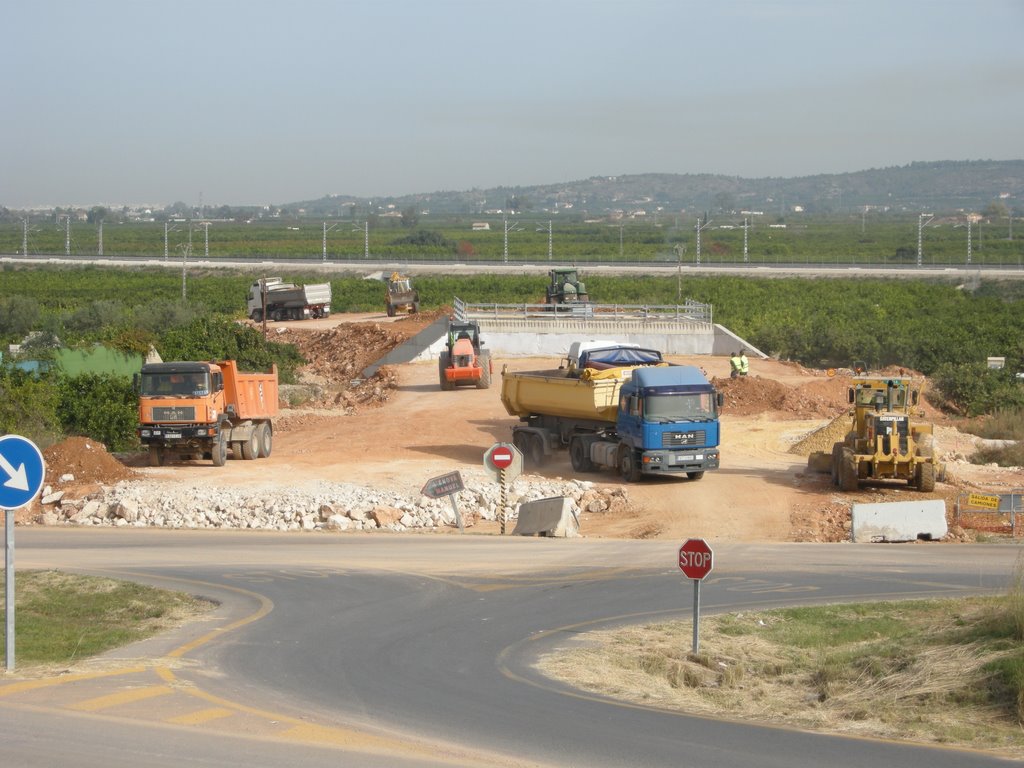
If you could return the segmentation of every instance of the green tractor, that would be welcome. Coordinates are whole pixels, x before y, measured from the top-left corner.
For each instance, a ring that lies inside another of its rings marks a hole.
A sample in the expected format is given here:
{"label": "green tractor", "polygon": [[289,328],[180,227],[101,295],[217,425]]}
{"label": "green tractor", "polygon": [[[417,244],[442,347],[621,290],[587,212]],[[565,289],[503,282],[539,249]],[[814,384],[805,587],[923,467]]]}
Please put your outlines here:
{"label": "green tractor", "polygon": [[549,283],[547,287],[545,300],[548,305],[589,303],[589,296],[585,285],[579,278],[577,268],[572,268],[556,268],[549,271]]}

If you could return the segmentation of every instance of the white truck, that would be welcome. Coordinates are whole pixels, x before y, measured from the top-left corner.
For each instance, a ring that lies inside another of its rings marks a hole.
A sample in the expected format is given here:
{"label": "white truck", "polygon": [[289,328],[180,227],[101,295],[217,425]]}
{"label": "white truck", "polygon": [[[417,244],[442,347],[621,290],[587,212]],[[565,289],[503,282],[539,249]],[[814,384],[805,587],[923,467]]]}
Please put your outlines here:
{"label": "white truck", "polygon": [[300,285],[285,282],[279,277],[257,279],[250,287],[247,300],[247,316],[255,322],[261,322],[265,318],[276,321],[324,318],[330,316],[332,296],[330,283]]}

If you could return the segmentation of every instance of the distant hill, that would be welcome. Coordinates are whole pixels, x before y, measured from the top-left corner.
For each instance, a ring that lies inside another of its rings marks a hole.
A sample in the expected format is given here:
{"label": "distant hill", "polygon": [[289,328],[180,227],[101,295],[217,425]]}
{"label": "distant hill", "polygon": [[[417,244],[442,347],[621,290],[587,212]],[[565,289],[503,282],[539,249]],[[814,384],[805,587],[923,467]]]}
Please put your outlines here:
{"label": "distant hill", "polygon": [[[1024,213],[1024,160],[998,161],[960,161],[914,162],[908,165],[846,173],[790,178],[748,178],[707,174],[644,174],[595,177],[557,184],[434,192],[403,196],[373,198],[374,206],[393,206],[399,211],[410,207],[433,214],[481,215],[489,211],[557,212],[580,217],[601,216],[617,211],[647,214],[731,210],[757,210],[769,215],[800,206],[810,213],[851,212],[867,206],[912,211],[982,210],[995,201],[1002,201],[1008,208]],[[368,199],[340,195],[289,204],[289,208],[304,208],[308,215],[339,216],[350,206],[366,208]]]}

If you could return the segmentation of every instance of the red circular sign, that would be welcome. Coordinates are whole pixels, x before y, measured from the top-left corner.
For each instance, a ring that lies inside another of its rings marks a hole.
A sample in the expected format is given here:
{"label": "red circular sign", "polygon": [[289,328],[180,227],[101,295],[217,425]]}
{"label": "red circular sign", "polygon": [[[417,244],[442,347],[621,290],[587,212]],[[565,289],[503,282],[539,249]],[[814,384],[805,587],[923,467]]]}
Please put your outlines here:
{"label": "red circular sign", "polygon": [[713,551],[704,539],[688,539],[679,549],[679,567],[688,578],[695,580],[702,580],[709,574],[713,567]]}
{"label": "red circular sign", "polygon": [[493,449],[490,455],[490,462],[498,469],[504,469],[510,467],[513,461],[513,454],[510,448],[501,446]]}

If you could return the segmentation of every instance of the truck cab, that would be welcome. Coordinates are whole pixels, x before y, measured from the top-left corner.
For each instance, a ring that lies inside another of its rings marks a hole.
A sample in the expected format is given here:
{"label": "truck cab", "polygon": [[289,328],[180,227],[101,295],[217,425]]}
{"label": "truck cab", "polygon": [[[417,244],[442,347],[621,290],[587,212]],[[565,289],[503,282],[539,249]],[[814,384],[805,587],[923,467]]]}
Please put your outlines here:
{"label": "truck cab", "polygon": [[719,409],[723,400],[699,370],[691,366],[636,368],[621,387],[616,430],[623,445],[632,448],[631,455],[620,457],[619,467],[624,477],[635,479],[638,475],[683,471],[692,479],[698,479],[706,470],[719,468]]}

